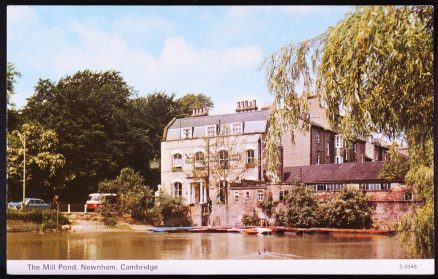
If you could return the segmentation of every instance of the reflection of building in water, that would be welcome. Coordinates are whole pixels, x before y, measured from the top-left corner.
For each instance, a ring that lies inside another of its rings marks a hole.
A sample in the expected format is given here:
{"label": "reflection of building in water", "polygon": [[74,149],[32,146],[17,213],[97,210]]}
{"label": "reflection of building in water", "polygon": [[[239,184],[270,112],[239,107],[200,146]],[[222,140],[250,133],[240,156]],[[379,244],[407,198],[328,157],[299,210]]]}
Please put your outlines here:
{"label": "reflection of building in water", "polygon": [[[404,206],[416,201],[415,193],[410,193],[405,186],[402,177],[390,181],[379,178],[379,173],[383,166],[383,161],[389,160],[388,146],[382,140],[370,139],[357,139],[347,146],[342,134],[330,128],[324,110],[315,96],[309,96],[309,111],[302,114],[300,123],[309,120],[310,124],[308,131],[294,131],[295,146],[291,144],[291,131],[286,131],[278,144],[281,160],[275,182],[265,171],[265,145],[269,122],[270,108],[266,107],[259,110],[255,100],[238,102],[235,114],[209,115],[207,110],[199,109],[194,111],[191,117],[172,119],[165,128],[161,145],[161,189],[171,195],[180,198],[190,206],[190,214],[195,224],[200,225],[229,226],[242,225],[242,215],[253,215],[254,210],[259,217],[267,219],[272,224],[274,220],[271,216],[265,216],[260,205],[270,194],[278,205],[278,209],[282,207],[286,196],[294,187],[296,180],[319,193],[322,198],[337,192],[346,187],[354,187],[365,192],[377,207],[374,214],[381,228],[387,226],[409,210],[409,206]],[[207,204],[208,198],[212,198],[212,213]],[[394,204],[400,204],[399,210],[394,210]],[[390,216],[386,212],[391,211]]]}

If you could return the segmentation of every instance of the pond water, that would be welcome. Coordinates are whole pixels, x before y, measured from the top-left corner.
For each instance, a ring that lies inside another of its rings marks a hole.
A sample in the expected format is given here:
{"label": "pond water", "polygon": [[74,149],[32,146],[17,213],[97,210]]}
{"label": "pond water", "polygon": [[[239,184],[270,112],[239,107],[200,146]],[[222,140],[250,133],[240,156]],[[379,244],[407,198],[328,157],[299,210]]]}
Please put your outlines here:
{"label": "pond water", "polygon": [[68,232],[43,234],[35,232],[28,232],[24,233],[7,233],[7,259],[13,260],[24,259],[36,259],[85,260],[94,259],[103,260],[107,259],[118,260],[137,259],[135,260],[150,259],[156,260],[175,259],[192,260],[190,259],[399,259],[408,257],[406,252],[396,237],[381,235],[355,235],[351,234],[323,235],[319,234],[309,235],[251,235],[228,233],[161,233],[139,232],[102,232],[72,233]]}

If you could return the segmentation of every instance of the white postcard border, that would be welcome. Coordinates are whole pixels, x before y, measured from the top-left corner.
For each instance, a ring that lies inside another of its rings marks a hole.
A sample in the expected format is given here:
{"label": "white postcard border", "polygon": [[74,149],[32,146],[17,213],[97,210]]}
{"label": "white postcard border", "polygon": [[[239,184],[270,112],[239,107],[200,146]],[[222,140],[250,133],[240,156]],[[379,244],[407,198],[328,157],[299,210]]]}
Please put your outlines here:
{"label": "white postcard border", "polygon": [[395,259],[369,260],[319,259],[317,260],[7,260],[7,273],[15,275],[43,274],[52,275],[61,274],[65,275],[86,274],[100,274],[104,275],[117,274],[141,274],[145,275],[174,274],[189,274],[193,275],[210,274],[340,274],[364,274],[375,275],[379,274],[421,275],[434,275],[434,259]]}

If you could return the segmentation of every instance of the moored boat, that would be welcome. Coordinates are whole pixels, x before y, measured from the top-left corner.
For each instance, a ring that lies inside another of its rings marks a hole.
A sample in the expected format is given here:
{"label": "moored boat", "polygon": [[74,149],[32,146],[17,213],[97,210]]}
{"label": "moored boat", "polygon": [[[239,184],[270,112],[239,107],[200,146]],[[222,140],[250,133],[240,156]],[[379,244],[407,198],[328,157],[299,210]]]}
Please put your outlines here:
{"label": "moored boat", "polygon": [[258,232],[259,231],[255,228],[250,228],[248,229],[244,229],[244,230],[243,232],[247,234],[257,234]]}
{"label": "moored boat", "polygon": [[238,228],[231,228],[226,230],[228,231],[226,232],[235,233],[239,233],[244,232],[244,229]]}

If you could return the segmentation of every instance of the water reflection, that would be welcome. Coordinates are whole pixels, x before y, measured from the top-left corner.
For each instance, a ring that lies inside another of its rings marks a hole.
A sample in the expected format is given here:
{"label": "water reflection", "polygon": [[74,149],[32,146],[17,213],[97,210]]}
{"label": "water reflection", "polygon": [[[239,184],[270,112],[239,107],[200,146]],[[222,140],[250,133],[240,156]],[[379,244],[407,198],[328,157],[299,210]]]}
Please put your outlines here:
{"label": "water reflection", "polygon": [[304,235],[264,236],[237,234],[205,233],[175,233],[119,232],[104,232],[100,233],[56,233],[52,234],[26,233],[7,233],[7,253],[8,259],[108,259],[248,259],[306,259],[312,258],[329,259],[345,258],[352,259],[384,259],[407,258],[406,252],[395,237],[372,235],[349,235],[345,234],[331,235]]}

